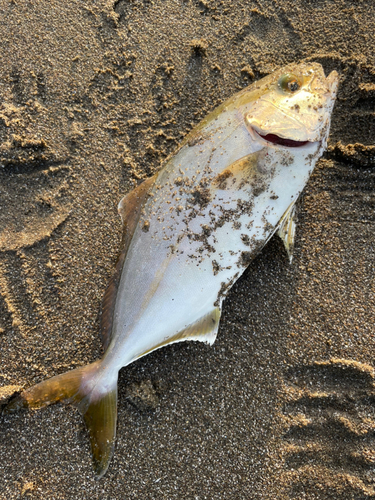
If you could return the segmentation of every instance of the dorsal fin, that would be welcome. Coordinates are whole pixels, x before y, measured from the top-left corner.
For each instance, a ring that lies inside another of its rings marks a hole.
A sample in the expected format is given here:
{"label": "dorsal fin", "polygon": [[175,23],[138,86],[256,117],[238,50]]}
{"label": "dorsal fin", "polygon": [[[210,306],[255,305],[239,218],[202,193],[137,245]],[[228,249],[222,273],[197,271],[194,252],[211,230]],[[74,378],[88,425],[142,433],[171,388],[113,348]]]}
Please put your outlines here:
{"label": "dorsal fin", "polygon": [[103,298],[100,331],[103,349],[105,352],[110,342],[112,330],[113,316],[116,302],[117,292],[123,266],[131,240],[140,217],[142,208],[145,202],[148,193],[155,181],[156,175],[147,179],[136,188],[126,195],[119,203],[118,210],[123,222],[123,232],[119,255],[115,267],[114,273],[109,283]]}
{"label": "dorsal fin", "polygon": [[158,344],[137,356],[135,359],[138,359],[155,350],[173,343],[185,341],[199,341],[207,343],[211,345],[214,343],[217,335],[221,314],[221,309],[218,306],[195,322],[173,336]]}

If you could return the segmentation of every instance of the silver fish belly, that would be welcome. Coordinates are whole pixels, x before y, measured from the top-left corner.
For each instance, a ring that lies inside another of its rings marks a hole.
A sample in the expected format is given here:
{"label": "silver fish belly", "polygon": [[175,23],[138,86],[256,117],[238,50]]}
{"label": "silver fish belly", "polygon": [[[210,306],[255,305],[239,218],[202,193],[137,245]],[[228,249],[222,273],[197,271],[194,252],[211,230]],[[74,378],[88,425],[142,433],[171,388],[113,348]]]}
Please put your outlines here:
{"label": "silver fish belly", "polygon": [[153,178],[147,180],[120,202],[119,210],[124,226],[122,249],[113,278],[104,297],[102,320],[102,334],[105,353],[102,359],[92,364],[52,378],[27,390],[7,406],[7,413],[22,407],[39,407],[63,399],[71,401],[82,414],[89,430],[95,472],[99,478],[105,473],[112,458],[116,429],[117,379],[120,368],[158,348],[176,342],[192,340],[214,343],[219,325],[222,302],[230,288],[275,232],[281,236],[291,259],[294,234],[294,206],[327,142],[331,114],[336,95],[338,78],[334,71],[326,78],[320,64],[307,63],[286,67],[250,86],[228,100],[211,113],[188,135],[175,154]]}

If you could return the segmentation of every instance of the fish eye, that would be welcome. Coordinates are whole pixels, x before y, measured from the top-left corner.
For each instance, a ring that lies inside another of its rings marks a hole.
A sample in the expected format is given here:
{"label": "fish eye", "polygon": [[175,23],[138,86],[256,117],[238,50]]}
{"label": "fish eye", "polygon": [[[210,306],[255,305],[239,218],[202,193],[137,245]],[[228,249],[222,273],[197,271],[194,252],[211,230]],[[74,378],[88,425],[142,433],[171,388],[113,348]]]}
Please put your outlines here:
{"label": "fish eye", "polygon": [[300,78],[295,75],[290,73],[286,73],[281,76],[278,81],[278,87],[285,92],[292,93],[293,93],[301,89],[302,85],[302,82]]}

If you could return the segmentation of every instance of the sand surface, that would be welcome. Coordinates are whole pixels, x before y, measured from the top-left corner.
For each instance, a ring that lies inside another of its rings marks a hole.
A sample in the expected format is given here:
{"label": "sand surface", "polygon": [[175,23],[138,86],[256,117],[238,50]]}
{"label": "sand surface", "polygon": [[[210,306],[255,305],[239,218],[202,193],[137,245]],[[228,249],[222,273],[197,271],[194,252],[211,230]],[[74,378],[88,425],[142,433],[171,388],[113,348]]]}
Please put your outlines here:
{"label": "sand surface", "polygon": [[106,477],[98,483],[92,473],[88,439],[81,417],[74,408],[62,405],[0,417],[0,499],[9,499],[277,499],[375,499],[375,364],[374,360],[375,164],[375,21],[373,0],[116,0],[0,0],[0,405],[19,389],[100,357],[99,322],[100,302],[117,257],[121,230],[117,209],[118,200],[144,178],[152,175],[190,129],[214,107],[246,85],[289,62],[316,61],[340,74],[340,88],[328,146],[299,202],[295,262],[290,266],[280,240],[273,239],[233,288],[225,302],[218,339],[212,348],[198,343],[179,344],[159,350],[120,372],[118,436],[114,458]]}

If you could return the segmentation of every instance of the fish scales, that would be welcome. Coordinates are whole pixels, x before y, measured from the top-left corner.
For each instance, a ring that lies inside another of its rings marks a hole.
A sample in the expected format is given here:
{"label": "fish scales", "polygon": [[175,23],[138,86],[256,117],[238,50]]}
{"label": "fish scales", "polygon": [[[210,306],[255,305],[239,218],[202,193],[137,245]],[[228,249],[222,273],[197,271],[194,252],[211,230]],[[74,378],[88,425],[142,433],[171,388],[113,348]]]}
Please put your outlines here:
{"label": "fish scales", "polygon": [[9,413],[21,407],[39,407],[61,400],[68,400],[79,409],[89,430],[94,468],[97,478],[104,475],[112,458],[116,431],[118,370],[163,345],[188,340],[198,340],[211,343],[215,340],[219,325],[222,302],[231,287],[275,232],[282,238],[290,258],[293,250],[295,204],[327,142],[331,114],[336,95],[338,79],[336,71],[326,77],[320,65],[313,62],[288,66],[268,76],[230,98],[205,118],[185,139],[159,172],[121,200],[118,208],[124,224],[122,248],[115,272],[103,301],[102,334],[105,353],[101,360],[37,384],[10,402],[5,411]]}

